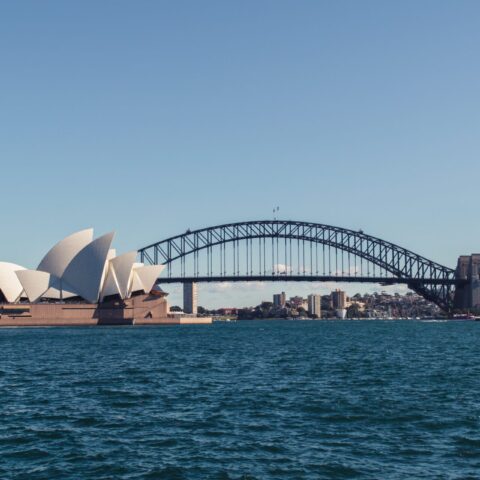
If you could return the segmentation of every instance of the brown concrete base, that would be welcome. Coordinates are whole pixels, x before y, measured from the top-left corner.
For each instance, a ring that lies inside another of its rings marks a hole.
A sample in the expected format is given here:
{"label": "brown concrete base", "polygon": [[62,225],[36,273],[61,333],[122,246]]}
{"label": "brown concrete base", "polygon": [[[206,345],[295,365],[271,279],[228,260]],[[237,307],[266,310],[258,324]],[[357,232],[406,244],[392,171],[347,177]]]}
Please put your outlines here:
{"label": "brown concrete base", "polygon": [[75,303],[48,303],[26,304],[8,304],[0,305],[0,327],[59,326],[127,325],[170,325],[188,323],[211,323],[211,318],[174,318],[168,316],[168,307],[165,294],[160,292],[153,292],[147,295],[143,294],[135,296],[123,302],[118,300],[106,302],[99,304]]}

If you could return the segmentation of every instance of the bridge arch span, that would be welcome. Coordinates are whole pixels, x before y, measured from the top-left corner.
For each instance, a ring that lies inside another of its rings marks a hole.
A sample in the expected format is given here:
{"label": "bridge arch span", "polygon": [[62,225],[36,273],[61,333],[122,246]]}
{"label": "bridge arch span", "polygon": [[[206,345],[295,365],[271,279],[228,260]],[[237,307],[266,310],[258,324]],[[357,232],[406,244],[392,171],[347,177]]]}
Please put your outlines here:
{"label": "bridge arch span", "polygon": [[[192,279],[203,281],[210,279],[223,280],[273,279],[274,274],[283,280],[302,278],[306,281],[321,278],[361,281],[368,281],[371,267],[382,275],[373,275],[376,281],[388,283],[405,283],[418,293],[446,310],[451,310],[455,280],[455,271],[391,242],[354,230],[317,223],[282,220],[262,220],[224,224],[185,232],[181,234],[144,247],[139,250],[141,261],[148,264],[164,264],[168,266],[180,263],[179,276],[172,276],[173,269],[169,268],[167,274],[169,281]],[[187,275],[186,258],[192,258],[193,274]],[[298,275],[293,274],[295,260],[298,268]],[[246,268],[245,275],[240,272],[240,263]],[[363,266],[368,267],[368,276],[363,275]],[[282,263],[285,268],[283,272],[277,271]],[[339,253],[341,257],[341,270],[339,270]],[[228,271],[227,265],[233,268],[233,272]],[[241,252],[245,259],[240,260]],[[214,271],[217,267],[218,276]]]}

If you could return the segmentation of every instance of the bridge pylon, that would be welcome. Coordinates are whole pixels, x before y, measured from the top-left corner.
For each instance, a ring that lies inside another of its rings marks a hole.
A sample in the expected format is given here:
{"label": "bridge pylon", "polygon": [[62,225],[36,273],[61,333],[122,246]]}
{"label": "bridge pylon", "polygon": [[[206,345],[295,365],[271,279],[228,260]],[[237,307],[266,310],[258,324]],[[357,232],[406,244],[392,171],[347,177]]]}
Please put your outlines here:
{"label": "bridge pylon", "polygon": [[455,310],[465,311],[480,310],[480,254],[473,254],[471,255],[464,255],[459,257],[455,274],[457,280],[464,283],[458,284],[455,291],[454,304]]}

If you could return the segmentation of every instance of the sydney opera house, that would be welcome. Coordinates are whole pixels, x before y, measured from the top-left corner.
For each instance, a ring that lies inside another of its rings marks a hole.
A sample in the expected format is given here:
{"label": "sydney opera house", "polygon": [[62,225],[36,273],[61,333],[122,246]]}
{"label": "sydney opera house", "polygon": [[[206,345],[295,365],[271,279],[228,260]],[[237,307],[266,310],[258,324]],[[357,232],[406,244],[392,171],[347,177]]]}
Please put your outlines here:
{"label": "sydney opera house", "polygon": [[112,244],[114,232],[93,239],[93,229],[86,229],[73,234],[60,241],[42,259],[36,270],[30,270],[12,263],[0,262],[0,325],[85,325],[108,324],[150,324],[173,323],[169,319],[166,293],[154,285],[163,268],[162,265],[147,266],[136,262],[137,252],[133,251],[117,256]]}

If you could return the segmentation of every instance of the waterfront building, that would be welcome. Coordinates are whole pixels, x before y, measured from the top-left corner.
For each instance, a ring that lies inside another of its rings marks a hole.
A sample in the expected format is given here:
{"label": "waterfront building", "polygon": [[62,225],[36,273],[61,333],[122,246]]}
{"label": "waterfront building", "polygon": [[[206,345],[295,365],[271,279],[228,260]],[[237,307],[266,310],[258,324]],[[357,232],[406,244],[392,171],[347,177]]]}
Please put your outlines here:
{"label": "waterfront building", "polygon": [[183,309],[185,313],[190,314],[196,315],[198,310],[198,292],[196,283],[184,283],[183,288],[183,299],[184,307]]}
{"label": "waterfront building", "polygon": [[316,314],[317,318],[321,318],[321,295],[312,294],[308,296],[308,314],[312,316]]}
{"label": "waterfront building", "polygon": [[338,289],[331,293],[332,301],[332,305],[333,309],[337,310],[338,309],[342,310],[347,308],[347,297],[346,292],[345,292]]}
{"label": "waterfront building", "polygon": [[163,269],[163,265],[146,265],[136,262],[137,252],[133,251],[118,256],[112,246],[114,233],[108,233],[96,239],[93,238],[93,229],[86,229],[71,235],[57,243],[44,257],[34,271],[12,263],[0,262],[0,325],[70,325],[168,323],[168,305],[165,292],[156,286],[156,281]]}
{"label": "waterfront building", "polygon": [[286,296],[285,292],[281,292],[280,294],[274,294],[273,297],[273,302],[274,306],[280,308],[284,308],[286,304]]}

